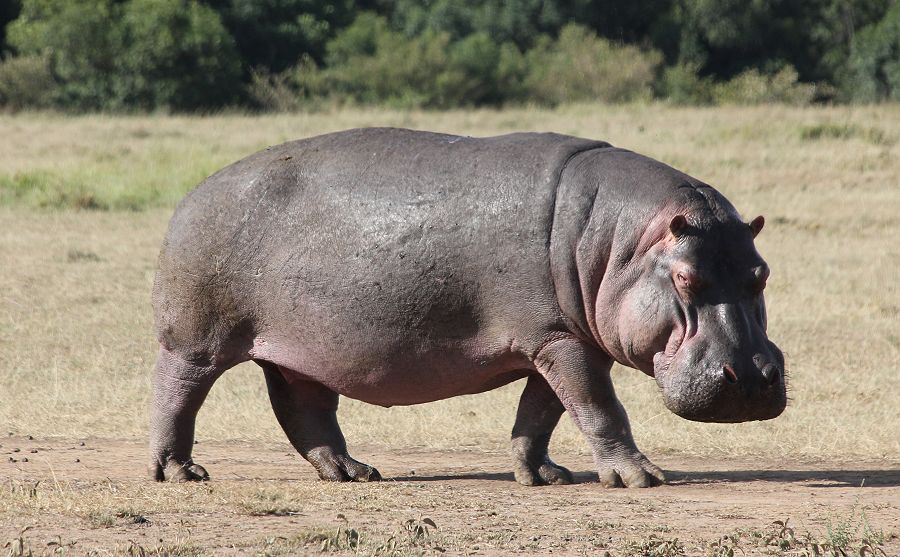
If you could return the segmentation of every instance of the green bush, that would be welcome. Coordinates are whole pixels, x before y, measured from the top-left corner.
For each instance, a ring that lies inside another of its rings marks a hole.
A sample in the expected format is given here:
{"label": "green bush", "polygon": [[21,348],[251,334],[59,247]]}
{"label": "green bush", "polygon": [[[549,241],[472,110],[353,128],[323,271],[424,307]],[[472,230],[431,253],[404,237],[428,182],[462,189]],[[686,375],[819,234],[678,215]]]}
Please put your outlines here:
{"label": "green bush", "polygon": [[714,84],[712,79],[698,76],[698,65],[679,64],[665,69],[657,84],[657,96],[675,104],[686,105],[708,105],[714,103]]}
{"label": "green bush", "polygon": [[568,21],[575,20],[584,15],[586,4],[583,0],[575,2],[560,0],[393,0],[389,10],[391,23],[406,36],[411,37],[431,33],[448,33],[452,43],[472,35],[481,33],[490,37],[498,44],[511,43],[521,50],[530,49],[536,37],[544,33],[555,33]]}
{"label": "green bush", "polygon": [[53,93],[53,103],[58,106],[79,110],[94,110],[108,108],[115,97],[116,58],[122,52],[118,34],[121,6],[109,0],[24,0],[19,18],[8,27],[8,41],[20,55],[46,57],[58,84]]}
{"label": "green bush", "polygon": [[254,97],[285,98],[285,89],[290,88],[307,100],[328,99],[344,102],[371,104],[383,103],[395,106],[447,107],[476,105],[501,102],[503,94],[499,88],[510,75],[498,76],[501,61],[509,65],[511,45],[498,46],[485,33],[476,33],[453,43],[448,32],[428,33],[411,38],[390,30],[385,18],[364,12],[353,24],[328,43],[325,68],[318,68],[307,58],[294,68],[289,88],[282,77],[268,78],[268,87],[258,79]]}
{"label": "green bush", "polygon": [[249,93],[261,107],[292,110],[324,101],[444,108],[515,102],[534,102],[544,104],[585,101],[624,102],[650,98],[656,70],[662,60],[658,53],[642,51],[636,47],[616,45],[598,37],[585,28],[573,25],[565,28],[557,41],[544,35],[533,49],[523,55],[512,42],[497,45],[487,33],[477,32],[454,42],[447,32],[429,32],[410,38],[391,30],[383,17],[365,13],[328,43],[324,67],[318,67],[307,57],[287,74],[256,73]]}
{"label": "green bush", "polygon": [[354,20],[355,0],[333,0],[326,2],[319,0],[204,0],[205,4],[209,5],[218,11],[226,28],[235,41],[240,59],[245,67],[257,72],[280,73],[296,64],[299,55],[304,54],[321,63],[324,54],[325,44],[338,30],[347,26]]}
{"label": "green bush", "polygon": [[501,56],[501,48],[485,32],[477,32],[451,45],[446,69],[438,76],[437,87],[437,103],[442,106],[466,106],[501,103],[503,99],[503,91],[498,89],[497,74]]}
{"label": "green bush", "polygon": [[729,81],[714,85],[713,90],[713,98],[719,104],[749,104],[778,103],[799,105],[811,103],[817,91],[815,85],[799,82],[796,70],[789,65],[772,75],[765,75],[754,69],[745,71]]}
{"label": "green bush", "polygon": [[893,6],[886,14],[882,20],[863,29],[854,37],[842,84],[842,88],[846,97],[854,101],[869,102],[888,100],[900,100],[900,3],[894,2]]}
{"label": "green bush", "polygon": [[149,110],[164,108],[180,111],[191,111],[221,107],[235,100],[241,86],[241,68],[234,42],[223,26],[218,13],[196,1],[170,0],[131,0],[125,4],[121,25],[123,52],[117,58],[116,86],[119,105]]}
{"label": "green bush", "polygon": [[563,28],[557,41],[553,41],[544,35],[525,56],[528,69],[524,84],[529,99],[540,103],[555,104],[567,102],[598,101],[611,103],[631,101],[650,98],[657,69],[663,60],[661,54],[655,51],[643,51],[636,47],[627,45],[618,45],[599,37],[585,27],[572,24]]}
{"label": "green bush", "polygon": [[408,39],[401,34],[390,30],[384,17],[364,13],[346,30],[329,43],[326,56],[327,67],[320,72],[312,71],[308,65],[299,69],[297,80],[302,90],[309,91],[314,97],[333,97],[341,100],[367,104],[382,103],[398,106],[439,106],[438,82],[448,63],[449,37],[446,33],[430,34]]}
{"label": "green bush", "polygon": [[273,73],[264,68],[252,69],[251,80],[246,91],[250,101],[258,108],[266,111],[283,112],[296,112],[309,104],[304,101],[304,96],[299,93],[290,70],[278,73]]}
{"label": "green bush", "polygon": [[390,33],[387,20],[383,17],[371,12],[362,12],[355,19],[352,24],[345,28],[336,36],[328,42],[324,60],[326,65],[333,66],[348,63],[352,58],[374,56],[378,53],[380,43]]}
{"label": "green bush", "polygon": [[12,110],[18,110],[31,108],[38,109],[50,107],[55,89],[56,83],[50,71],[48,60],[45,56],[31,55],[11,58],[0,61],[0,107]]}
{"label": "green bush", "polygon": [[110,0],[25,0],[20,17],[10,26],[9,41],[22,55],[46,57],[50,69],[58,84],[53,93],[53,103],[64,108],[79,110],[159,109],[192,110],[222,106],[234,99],[240,88],[240,66],[232,39],[225,30],[216,12],[194,0],[131,0],[123,3]]}

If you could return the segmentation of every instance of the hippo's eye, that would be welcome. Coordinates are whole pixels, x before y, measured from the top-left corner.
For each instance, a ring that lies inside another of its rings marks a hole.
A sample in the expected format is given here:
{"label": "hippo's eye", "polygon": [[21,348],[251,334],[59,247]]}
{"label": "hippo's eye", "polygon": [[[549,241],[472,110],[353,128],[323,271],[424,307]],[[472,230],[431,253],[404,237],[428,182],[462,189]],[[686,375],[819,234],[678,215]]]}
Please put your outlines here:
{"label": "hippo's eye", "polygon": [[685,296],[691,296],[701,290],[703,286],[703,281],[696,271],[688,267],[684,266],[673,272],[673,281],[678,291]]}

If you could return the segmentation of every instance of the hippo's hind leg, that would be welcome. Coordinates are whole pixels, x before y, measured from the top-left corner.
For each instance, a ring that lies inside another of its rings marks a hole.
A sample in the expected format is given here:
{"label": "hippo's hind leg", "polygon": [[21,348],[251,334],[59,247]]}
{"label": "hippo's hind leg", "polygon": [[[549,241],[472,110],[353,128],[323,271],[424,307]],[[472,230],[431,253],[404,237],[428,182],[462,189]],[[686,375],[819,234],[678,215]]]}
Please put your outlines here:
{"label": "hippo's hind leg", "polygon": [[517,481],[525,485],[569,484],[574,481],[571,472],[565,468],[557,465],[549,458],[548,447],[551,435],[565,409],[545,379],[539,375],[531,375],[521,396],[516,419],[512,434],[512,448],[514,463],[514,474]]}
{"label": "hippo's hind leg", "polygon": [[268,362],[256,361],[264,370],[271,403],[277,419],[292,444],[303,457],[313,465],[321,479],[332,481],[376,481],[381,479],[379,472],[373,467],[357,461],[349,456],[344,438],[337,421],[338,394],[318,383],[309,381],[287,382],[278,366]]}
{"label": "hippo's hind leg", "polygon": [[215,380],[227,369],[210,362],[192,362],[160,346],[154,377],[154,398],[152,410],[149,474],[156,481],[196,481],[208,479],[208,474],[203,467],[193,463],[191,456],[194,438],[196,416]]}

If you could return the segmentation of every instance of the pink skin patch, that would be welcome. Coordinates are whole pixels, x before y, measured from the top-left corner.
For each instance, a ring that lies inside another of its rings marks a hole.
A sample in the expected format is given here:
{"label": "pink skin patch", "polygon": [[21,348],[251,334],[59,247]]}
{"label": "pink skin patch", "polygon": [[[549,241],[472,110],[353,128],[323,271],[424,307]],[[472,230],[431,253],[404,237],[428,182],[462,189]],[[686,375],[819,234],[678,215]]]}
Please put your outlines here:
{"label": "pink skin patch", "polygon": [[[673,301],[673,306],[669,309],[656,308],[658,329],[650,322],[640,319],[643,311],[639,305],[632,309],[632,315],[620,324],[620,331],[630,331],[624,336],[632,339],[634,349],[630,350],[629,358],[635,366],[651,376],[666,373],[683,345],[697,334],[698,328],[695,314],[678,309],[675,305],[682,305],[680,301]],[[672,204],[660,211],[650,222],[638,241],[635,251],[635,261],[651,252],[651,256],[664,257],[666,252],[679,241],[679,237],[689,232],[692,226],[689,209],[680,204]],[[703,279],[690,264],[678,261],[674,263],[671,272],[671,282],[681,301],[689,302],[702,285]],[[664,343],[664,348],[654,353],[651,361],[642,360],[637,352],[660,346]],[[666,326],[661,326],[659,312],[673,312]],[[653,335],[660,335],[665,338],[653,338]],[[624,311],[623,317],[630,312]]]}
{"label": "pink skin patch", "polygon": [[650,222],[638,242],[635,251],[635,256],[642,256],[655,246],[661,243],[663,248],[677,241],[677,232],[683,230],[689,223],[685,215],[687,209],[680,205],[669,205],[662,209]]}

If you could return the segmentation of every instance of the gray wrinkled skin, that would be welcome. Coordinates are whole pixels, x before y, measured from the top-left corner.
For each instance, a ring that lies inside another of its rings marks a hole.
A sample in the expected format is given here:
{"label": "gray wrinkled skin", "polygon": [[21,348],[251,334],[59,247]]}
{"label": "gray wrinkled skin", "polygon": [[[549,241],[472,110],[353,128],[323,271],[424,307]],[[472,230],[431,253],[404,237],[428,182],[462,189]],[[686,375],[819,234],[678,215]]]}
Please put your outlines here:
{"label": "gray wrinkled skin", "polygon": [[216,173],[187,196],[175,211],[160,256],[153,297],[160,350],[154,381],[150,474],[155,480],[206,480],[207,472],[191,460],[195,416],[216,379],[231,366],[252,359],[263,368],[273,409],[292,444],[325,480],[379,480],[378,470],[350,458],[336,418],[338,394],[383,406],[417,404],[491,389],[527,377],[512,435],[515,478],[526,485],[571,483],[571,473],[551,461],[546,450],[553,430],[566,410],[590,443],[602,485],[645,487],[663,482],[663,473],[635,447],[625,410],[615,396],[609,373],[613,360],[655,376],[668,408],[689,420],[744,421],[776,417],[786,405],[782,354],[766,337],[762,289],[769,271],[752,244],[764,221],[742,222],[734,208],[711,187],[658,162],[604,143],[553,134],[516,134],[480,139],[394,129],[362,129],[321,136],[265,149]]}

